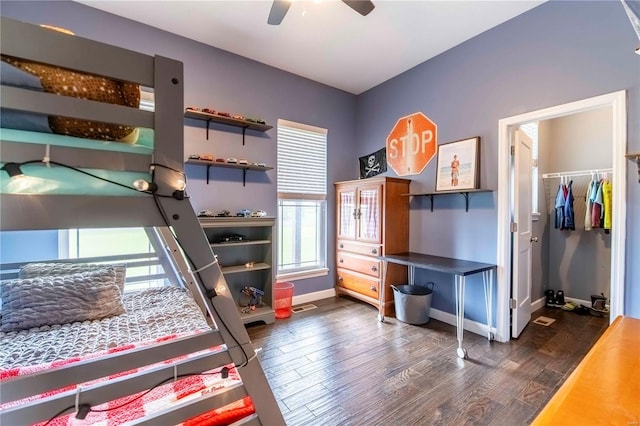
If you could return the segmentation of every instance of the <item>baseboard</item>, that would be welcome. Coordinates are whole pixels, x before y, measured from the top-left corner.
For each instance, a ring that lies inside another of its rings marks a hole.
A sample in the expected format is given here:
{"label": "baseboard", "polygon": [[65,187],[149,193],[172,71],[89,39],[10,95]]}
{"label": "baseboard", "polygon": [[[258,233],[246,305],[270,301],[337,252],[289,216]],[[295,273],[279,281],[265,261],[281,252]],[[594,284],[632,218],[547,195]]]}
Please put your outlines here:
{"label": "baseboard", "polygon": [[[482,336],[486,337],[488,333],[487,325],[485,324],[470,320],[465,317],[463,325],[464,330],[469,331]],[[456,318],[455,314],[453,314],[439,310],[431,308],[430,310],[429,317],[437,320],[451,325],[456,326]],[[495,326],[492,326],[491,331],[495,336],[496,330]]]}
{"label": "baseboard", "polygon": [[298,296],[294,295],[292,299],[292,303],[294,306],[296,305],[313,302],[314,301],[328,298],[335,297],[336,293],[335,294],[335,289],[331,288],[332,289],[323,290],[315,292],[303,294]]}
{"label": "baseboard", "polygon": [[546,305],[546,297],[543,297],[531,303],[531,312],[535,312],[536,310],[540,309]]}

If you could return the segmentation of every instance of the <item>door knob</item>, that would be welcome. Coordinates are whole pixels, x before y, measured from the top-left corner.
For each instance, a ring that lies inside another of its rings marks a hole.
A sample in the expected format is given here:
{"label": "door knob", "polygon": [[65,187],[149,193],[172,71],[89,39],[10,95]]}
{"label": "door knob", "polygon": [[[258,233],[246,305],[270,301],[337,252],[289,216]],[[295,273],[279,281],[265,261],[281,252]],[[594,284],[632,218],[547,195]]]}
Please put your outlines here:
{"label": "door knob", "polygon": [[539,238],[538,240],[538,237],[531,237],[530,241],[533,242],[538,242]]}

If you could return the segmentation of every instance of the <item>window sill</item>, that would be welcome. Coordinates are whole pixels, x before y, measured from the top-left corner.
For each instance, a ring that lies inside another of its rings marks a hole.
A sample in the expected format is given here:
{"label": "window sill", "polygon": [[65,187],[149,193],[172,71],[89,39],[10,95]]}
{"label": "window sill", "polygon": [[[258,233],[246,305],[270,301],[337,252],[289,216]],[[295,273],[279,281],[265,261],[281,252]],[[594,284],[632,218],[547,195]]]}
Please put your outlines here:
{"label": "window sill", "polygon": [[285,281],[293,281],[317,277],[324,276],[328,275],[329,268],[320,268],[318,269],[287,273],[278,274],[276,278],[278,282]]}

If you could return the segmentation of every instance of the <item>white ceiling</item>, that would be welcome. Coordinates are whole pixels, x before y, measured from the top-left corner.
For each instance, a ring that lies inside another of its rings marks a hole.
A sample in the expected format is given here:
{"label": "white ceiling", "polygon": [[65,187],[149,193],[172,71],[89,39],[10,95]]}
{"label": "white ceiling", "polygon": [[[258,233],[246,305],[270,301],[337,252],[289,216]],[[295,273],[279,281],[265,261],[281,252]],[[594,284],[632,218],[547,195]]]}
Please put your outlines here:
{"label": "white ceiling", "polygon": [[544,0],[495,1],[475,0],[420,1],[374,0],[375,9],[364,18],[339,0],[294,1],[280,26],[267,25],[267,20],[271,7],[271,0],[251,1],[125,1],[79,0],[84,4],[189,38],[355,94],[359,94],[467,40],[544,2]]}

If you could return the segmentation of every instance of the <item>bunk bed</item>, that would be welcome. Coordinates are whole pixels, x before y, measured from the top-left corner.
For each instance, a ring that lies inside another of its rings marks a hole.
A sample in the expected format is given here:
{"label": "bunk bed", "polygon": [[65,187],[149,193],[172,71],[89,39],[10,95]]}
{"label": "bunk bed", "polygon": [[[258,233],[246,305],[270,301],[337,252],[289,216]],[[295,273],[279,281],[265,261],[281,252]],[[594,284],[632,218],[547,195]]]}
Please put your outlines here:
{"label": "bunk bed", "polygon": [[[188,304],[190,320],[181,321],[182,328],[159,329],[156,334],[138,335],[129,341],[106,342],[106,346],[37,358],[6,356],[0,376],[0,424],[83,424],[83,420],[105,424],[226,424],[285,424],[216,260],[189,201],[183,170],[183,68],[181,62],[159,56],[150,56],[47,28],[1,17],[3,77],[6,64],[22,72],[23,82],[3,82],[0,94],[4,128],[0,129],[0,231],[82,228],[151,227],[161,230],[164,246],[180,275],[182,288],[163,289],[179,309],[167,314],[171,320]],[[129,313],[141,314],[150,299],[133,300],[121,293],[117,266],[108,264],[89,270],[66,271],[61,275],[51,274],[58,266],[37,266],[35,275],[21,265],[17,277],[3,283],[3,352],[8,338],[29,334],[20,327],[35,327],[54,332],[67,326],[19,317],[19,303],[26,303],[33,288],[44,287],[58,303],[65,303],[68,286],[81,293],[99,285],[111,300],[122,300],[122,305],[95,318],[79,316],[73,323],[91,327],[94,322],[117,321]],[[82,91],[87,80],[109,95],[120,89],[125,101],[66,93]],[[137,90],[154,92],[154,112],[136,108]],[[34,117],[49,124],[48,129],[30,128]],[[6,117],[24,125],[4,127]],[[114,405],[127,416],[112,415]],[[53,79],[59,89],[52,89],[46,79]],[[16,291],[24,298],[11,300]],[[17,312],[8,311],[17,302]],[[41,87],[30,87],[39,80]]]}

